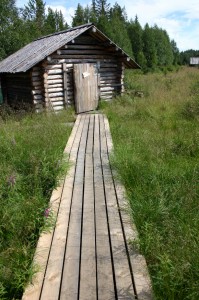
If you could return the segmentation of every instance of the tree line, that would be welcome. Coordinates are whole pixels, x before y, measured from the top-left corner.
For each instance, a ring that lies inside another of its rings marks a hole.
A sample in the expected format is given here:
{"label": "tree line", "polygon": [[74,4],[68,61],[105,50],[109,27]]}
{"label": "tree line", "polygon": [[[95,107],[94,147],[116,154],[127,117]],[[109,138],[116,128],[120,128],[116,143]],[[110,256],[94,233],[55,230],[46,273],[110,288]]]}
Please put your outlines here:
{"label": "tree line", "polygon": [[[166,30],[158,27],[157,25],[151,26],[147,23],[143,28],[139,23],[138,16],[129,20],[125,8],[120,6],[117,2],[112,6],[105,0],[92,0],[91,4],[84,7],[80,4],[78,4],[72,19],[72,27],[92,22],[104,33],[119,46],[123,49],[141,65],[143,69],[152,69],[179,64],[187,64],[188,53],[180,53],[175,41],[171,40]],[[70,28],[65,20],[62,12],[51,8],[46,9],[46,5],[44,0],[29,0],[27,4],[22,8],[16,7],[16,0],[1,0],[0,5],[0,60],[6,57],[26,44],[39,37]]]}

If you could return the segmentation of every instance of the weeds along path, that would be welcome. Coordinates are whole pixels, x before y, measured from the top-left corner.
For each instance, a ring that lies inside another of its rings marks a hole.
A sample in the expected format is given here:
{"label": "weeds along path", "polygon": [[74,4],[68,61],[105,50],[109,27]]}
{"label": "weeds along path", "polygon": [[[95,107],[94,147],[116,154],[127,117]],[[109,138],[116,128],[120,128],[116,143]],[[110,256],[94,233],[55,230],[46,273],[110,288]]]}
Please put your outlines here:
{"label": "weeds along path", "polygon": [[18,112],[13,112],[6,107],[1,106],[0,109],[0,210],[0,300],[17,299],[21,299],[24,287],[30,277],[31,278],[35,271],[32,265],[32,261],[38,238],[42,230],[48,231],[52,226],[53,219],[49,210],[48,205],[49,199],[53,189],[57,186],[60,177],[67,172],[67,163],[62,163],[63,159],[63,150],[71,132],[71,126],[68,126],[68,122],[74,121],[73,111],[70,110],[61,112],[58,114],[41,114]]}
{"label": "weeds along path", "polygon": [[[141,253],[145,256],[151,277],[155,299],[160,300],[180,299],[187,300],[199,300],[199,258],[198,254],[199,244],[199,186],[198,182],[199,170],[199,70],[195,68],[181,68],[176,72],[144,74],[128,74],[129,85],[132,89],[129,93],[109,103],[103,103],[103,109],[109,120],[114,146],[113,163],[126,189],[131,208],[130,212],[138,230],[139,236],[138,243]],[[136,88],[144,92],[144,98],[134,97],[132,91]]]}
{"label": "weeds along path", "polygon": [[150,283],[145,260],[132,245],[137,236],[135,226],[131,224],[130,219],[126,211],[127,207],[122,186],[114,179],[110,165],[109,157],[112,151],[112,142],[108,122],[105,116],[98,114],[84,114],[78,116],[65,150],[69,156],[70,168],[65,178],[53,192],[50,202],[57,219],[55,229],[50,233],[43,233],[39,240],[35,256],[35,262],[38,266],[39,270],[32,282],[27,288],[23,296],[23,300],[87,299],[138,299],[147,300],[152,298]]}

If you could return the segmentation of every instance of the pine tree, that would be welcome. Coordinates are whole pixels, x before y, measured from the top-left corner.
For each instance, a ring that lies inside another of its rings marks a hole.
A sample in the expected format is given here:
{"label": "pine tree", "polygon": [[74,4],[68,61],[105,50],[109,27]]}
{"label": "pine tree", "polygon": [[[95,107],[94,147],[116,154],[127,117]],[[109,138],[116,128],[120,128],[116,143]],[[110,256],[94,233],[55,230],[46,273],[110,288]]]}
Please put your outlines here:
{"label": "pine tree", "polygon": [[136,15],[134,22],[131,18],[130,22],[127,23],[128,34],[131,42],[132,48],[132,50],[134,54],[136,62],[142,66],[143,68],[146,64],[146,60],[143,51],[143,30],[138,20],[138,18]]}
{"label": "pine tree", "polygon": [[110,39],[114,41],[117,45],[127,52],[130,56],[133,56],[132,48],[130,39],[129,38],[126,26],[126,19],[125,21],[126,16],[125,12],[125,8],[121,8],[116,2],[112,9],[111,7],[110,14],[110,18],[108,23],[109,25],[106,30],[107,30],[106,34],[108,35]]}
{"label": "pine tree", "polygon": [[85,23],[84,20],[84,10],[82,6],[78,3],[78,5],[73,18],[72,23],[72,27],[78,26],[83,24]]}
{"label": "pine tree", "polygon": [[166,31],[160,28],[156,25],[152,28],[153,32],[157,56],[157,65],[159,66],[163,66],[172,65],[173,61],[173,53],[169,37]]}
{"label": "pine tree", "polygon": [[23,35],[21,35],[21,30],[23,27],[22,20],[20,20],[19,15],[19,11],[16,6],[15,0],[1,0],[0,3],[0,60],[11,54],[17,50],[24,45],[23,39]]}
{"label": "pine tree", "polygon": [[153,30],[149,27],[148,23],[147,23],[144,28],[143,35],[143,52],[147,62],[147,67],[150,68],[155,68],[157,65],[157,52],[155,42],[154,34]]}
{"label": "pine tree", "polygon": [[104,16],[108,17],[109,15],[110,8],[110,4],[106,2],[108,1],[106,0],[95,0],[95,6],[96,14],[98,17],[98,18],[102,16]]}
{"label": "pine tree", "polygon": [[45,34],[45,26],[44,28],[45,22],[45,2],[44,4],[43,0],[29,0],[28,4],[27,4],[23,10],[23,17],[26,24],[26,27],[29,34],[30,40],[34,39],[41,36]]}

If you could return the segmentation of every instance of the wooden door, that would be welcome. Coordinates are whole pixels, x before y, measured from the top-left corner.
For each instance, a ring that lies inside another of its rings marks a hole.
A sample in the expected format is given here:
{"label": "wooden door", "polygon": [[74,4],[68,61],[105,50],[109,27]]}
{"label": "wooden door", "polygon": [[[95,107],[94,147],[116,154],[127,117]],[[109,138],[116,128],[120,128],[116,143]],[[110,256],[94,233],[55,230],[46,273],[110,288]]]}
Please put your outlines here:
{"label": "wooden door", "polygon": [[75,101],[76,113],[81,113],[94,110],[97,108],[98,104],[98,97],[99,99],[98,92],[98,76],[96,67],[92,64],[91,64],[85,63],[87,64],[78,64],[74,65],[74,74],[75,96]]}

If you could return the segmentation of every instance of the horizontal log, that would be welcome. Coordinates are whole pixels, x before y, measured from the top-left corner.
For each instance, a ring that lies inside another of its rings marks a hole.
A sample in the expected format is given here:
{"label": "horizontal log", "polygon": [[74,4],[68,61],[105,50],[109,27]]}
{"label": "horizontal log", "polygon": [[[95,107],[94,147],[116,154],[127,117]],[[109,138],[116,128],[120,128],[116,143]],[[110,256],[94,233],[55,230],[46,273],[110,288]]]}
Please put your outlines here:
{"label": "horizontal log", "polygon": [[116,84],[109,83],[107,84],[100,84],[100,90],[101,88],[110,87],[114,87],[112,88],[117,87],[121,87],[122,85],[123,84],[114,83]]}
{"label": "horizontal log", "polygon": [[52,85],[56,84],[60,84],[58,83],[62,84],[63,83],[63,79],[52,79],[52,80],[48,78],[46,79],[44,79],[44,84]]}
{"label": "horizontal log", "polygon": [[113,87],[109,86],[110,87],[100,87],[100,91],[112,91],[116,89],[117,88]]}
{"label": "horizontal log", "polygon": [[46,70],[58,69],[62,69],[62,64],[48,64],[50,63],[46,64],[43,65]]}
{"label": "horizontal log", "polygon": [[106,79],[106,80],[100,78],[99,83],[102,84],[118,84],[119,83],[120,85],[121,81],[118,79],[114,79],[116,78],[112,79],[108,79],[110,80]]}
{"label": "horizontal log", "polygon": [[[110,62],[110,63],[113,62],[113,59],[106,59],[102,58],[98,59],[97,60],[93,58],[83,59],[74,59],[76,58],[68,59],[63,59],[59,58],[61,59],[52,59],[52,63],[66,63],[70,64],[77,63],[97,63],[97,61]],[[115,63],[117,62],[115,58]]]}
{"label": "horizontal log", "polygon": [[113,56],[111,55],[106,54],[96,55],[90,55],[92,54],[88,55],[84,54],[80,55],[61,55],[53,54],[52,57],[52,59],[63,59],[61,58],[68,59],[72,59],[70,58],[77,59],[92,59],[90,58],[97,59],[109,59]]}
{"label": "horizontal log", "polygon": [[40,71],[33,71],[32,74],[32,76],[36,76],[40,75]]}
{"label": "horizontal log", "polygon": [[103,96],[99,97],[104,101],[106,100],[110,100],[114,97],[110,96]]}
{"label": "horizontal log", "polygon": [[76,44],[72,45],[65,45],[65,49],[104,49],[104,48],[103,46],[95,45],[79,45]]}
{"label": "horizontal log", "polygon": [[41,87],[42,86],[42,82],[40,81],[34,81],[33,83],[32,81],[32,86],[36,87],[37,86]]}
{"label": "horizontal log", "polygon": [[45,82],[44,87],[48,88],[46,87],[53,88],[59,88],[59,87],[63,88],[63,84],[61,83],[48,85],[50,84],[46,83]]}
{"label": "horizontal log", "polygon": [[100,49],[101,50],[96,49],[92,49],[86,48],[88,49],[72,50],[57,50],[57,54],[60,55],[88,55],[88,54],[93,55],[97,54],[102,55],[110,55],[110,54],[107,50],[102,48],[102,50]]}
{"label": "horizontal log", "polygon": [[37,90],[32,90],[32,94],[34,95],[38,94],[42,94],[43,92],[43,91],[39,89]]}
{"label": "horizontal log", "polygon": [[43,90],[43,86],[42,85],[38,85],[33,87],[35,91],[36,90]]}
{"label": "horizontal log", "polygon": [[122,72],[121,68],[117,67],[118,68],[101,68],[100,66],[99,73],[104,73],[105,72],[112,73],[110,72],[115,73],[116,73],[116,72],[120,74],[122,74]]}
{"label": "horizontal log", "polygon": [[33,95],[33,99],[36,100],[43,99],[43,96],[41,95]]}
{"label": "horizontal log", "polygon": [[57,88],[47,88],[48,93],[50,93],[53,92],[51,93],[63,91],[63,87],[59,87]]}
{"label": "horizontal log", "polygon": [[47,71],[48,75],[50,74],[54,75],[58,74],[62,74],[63,70],[61,69],[51,69],[53,70],[49,70]]}
{"label": "horizontal log", "polygon": [[55,106],[52,108],[56,111],[63,110],[64,109],[64,105],[60,106]]}
{"label": "horizontal log", "polygon": [[52,101],[64,101],[64,97],[63,97],[59,96],[61,97],[56,97],[52,98],[54,97],[49,98],[51,102]]}
{"label": "horizontal log", "polygon": [[46,77],[48,80],[53,79],[61,79],[64,77],[61,75],[47,75],[47,77]]}
{"label": "horizontal log", "polygon": [[100,97],[103,96],[109,95],[113,95],[115,93],[112,91],[109,91],[105,92],[100,92]]}
{"label": "horizontal log", "polygon": [[100,68],[114,68],[121,67],[120,64],[115,64],[117,63],[113,64],[115,63],[105,63],[101,62],[100,64]]}
{"label": "horizontal log", "polygon": [[58,92],[56,93],[50,93],[46,94],[45,92],[45,98],[47,96],[51,98],[52,96],[52,98],[55,97],[64,96],[64,93],[62,92]]}

